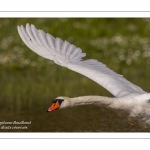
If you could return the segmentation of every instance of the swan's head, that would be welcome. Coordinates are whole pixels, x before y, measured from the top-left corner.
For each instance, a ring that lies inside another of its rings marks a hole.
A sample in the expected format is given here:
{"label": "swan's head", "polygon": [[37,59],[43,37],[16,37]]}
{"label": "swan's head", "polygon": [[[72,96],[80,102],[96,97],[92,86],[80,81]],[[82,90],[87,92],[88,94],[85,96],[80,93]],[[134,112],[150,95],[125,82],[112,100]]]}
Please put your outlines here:
{"label": "swan's head", "polygon": [[58,97],[52,100],[52,105],[45,111],[48,112],[53,111],[58,109],[65,108],[70,106],[70,98],[68,97]]}

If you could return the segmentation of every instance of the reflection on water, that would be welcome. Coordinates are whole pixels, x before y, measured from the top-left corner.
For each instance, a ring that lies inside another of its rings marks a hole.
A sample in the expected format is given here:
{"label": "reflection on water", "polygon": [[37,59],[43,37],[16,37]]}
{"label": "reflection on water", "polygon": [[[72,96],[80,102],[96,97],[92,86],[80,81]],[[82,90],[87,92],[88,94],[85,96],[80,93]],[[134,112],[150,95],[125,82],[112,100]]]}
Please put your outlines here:
{"label": "reflection on water", "polygon": [[[107,109],[102,108],[94,106],[82,106],[64,109],[55,111],[48,113],[45,112],[45,110],[48,105],[47,106],[43,105],[45,106],[39,106],[39,108],[33,108],[35,109],[29,111],[24,109],[24,110],[17,112],[13,112],[5,109],[0,112],[0,122],[4,121],[11,122],[17,121],[20,122],[22,121],[27,122],[31,121],[31,124],[25,125],[27,124],[21,124],[9,125],[9,126],[14,127],[12,126],[22,127],[27,126],[27,129],[0,129],[0,132],[53,132],[144,132],[144,130],[140,128],[129,124],[123,119],[119,117],[113,112]],[[8,126],[6,124],[5,127]]]}

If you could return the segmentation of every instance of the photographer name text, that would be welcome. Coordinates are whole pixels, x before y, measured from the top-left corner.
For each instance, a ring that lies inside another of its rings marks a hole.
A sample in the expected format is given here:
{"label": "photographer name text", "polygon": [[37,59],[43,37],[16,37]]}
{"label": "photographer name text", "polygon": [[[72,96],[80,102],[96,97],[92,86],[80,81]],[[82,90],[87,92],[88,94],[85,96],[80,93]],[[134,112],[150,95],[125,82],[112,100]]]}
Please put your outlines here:
{"label": "photographer name text", "polygon": [[4,121],[0,122],[0,129],[27,129],[28,128],[27,125],[31,124],[31,121]]}

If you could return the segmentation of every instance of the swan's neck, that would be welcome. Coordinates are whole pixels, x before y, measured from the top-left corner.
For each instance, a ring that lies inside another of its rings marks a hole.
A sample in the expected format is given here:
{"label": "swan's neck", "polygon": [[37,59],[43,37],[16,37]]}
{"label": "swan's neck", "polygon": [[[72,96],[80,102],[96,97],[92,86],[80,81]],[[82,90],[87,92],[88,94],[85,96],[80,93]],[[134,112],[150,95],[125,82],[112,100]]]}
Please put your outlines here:
{"label": "swan's neck", "polygon": [[80,97],[70,98],[70,106],[86,105],[92,104],[95,105],[102,106],[106,107],[112,105],[112,103],[115,103],[115,99],[114,101],[115,98],[112,98],[100,96],[82,96]]}
{"label": "swan's neck", "polygon": [[114,98],[99,96],[83,96],[81,97],[69,98],[70,102],[69,106],[71,106],[86,105],[93,104],[102,107],[108,108],[114,111],[115,112],[121,117],[125,118],[131,122],[133,121],[131,120],[130,119],[130,114],[132,110],[135,106],[135,103],[129,100],[130,102],[126,102],[128,101],[128,99],[122,99]]}

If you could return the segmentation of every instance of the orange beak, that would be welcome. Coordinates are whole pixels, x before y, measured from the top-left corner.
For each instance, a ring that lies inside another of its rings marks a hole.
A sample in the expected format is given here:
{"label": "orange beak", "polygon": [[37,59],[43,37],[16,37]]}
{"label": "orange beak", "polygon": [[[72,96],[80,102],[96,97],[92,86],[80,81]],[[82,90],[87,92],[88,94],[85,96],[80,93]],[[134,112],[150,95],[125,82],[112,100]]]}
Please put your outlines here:
{"label": "orange beak", "polygon": [[60,106],[59,102],[57,101],[58,102],[54,103],[46,110],[47,112],[55,110],[59,108]]}

